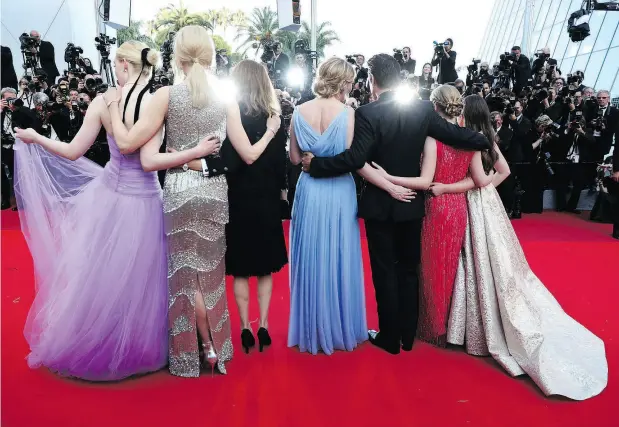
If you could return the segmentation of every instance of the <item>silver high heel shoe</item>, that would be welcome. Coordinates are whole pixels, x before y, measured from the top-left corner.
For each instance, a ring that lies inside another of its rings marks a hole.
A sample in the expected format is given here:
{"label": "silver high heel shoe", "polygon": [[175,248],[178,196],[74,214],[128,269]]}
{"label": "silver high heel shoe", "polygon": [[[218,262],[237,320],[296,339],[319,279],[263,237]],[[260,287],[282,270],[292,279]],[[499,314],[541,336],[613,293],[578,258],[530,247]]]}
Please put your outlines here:
{"label": "silver high heel shoe", "polygon": [[211,372],[213,378],[214,375],[214,370],[216,365],[218,361],[218,357],[215,351],[212,341],[206,342],[208,343],[203,344],[204,352],[204,358],[211,368]]}

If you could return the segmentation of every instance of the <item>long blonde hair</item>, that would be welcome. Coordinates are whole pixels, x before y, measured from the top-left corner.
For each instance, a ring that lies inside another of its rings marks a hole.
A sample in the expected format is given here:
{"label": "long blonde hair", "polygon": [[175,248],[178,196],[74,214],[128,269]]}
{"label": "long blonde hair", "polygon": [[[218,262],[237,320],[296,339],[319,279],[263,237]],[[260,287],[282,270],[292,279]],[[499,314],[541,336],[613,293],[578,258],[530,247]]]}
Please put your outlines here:
{"label": "long blonde hair", "polygon": [[208,103],[209,88],[208,79],[205,68],[211,68],[214,58],[214,44],[205,27],[194,25],[184,27],[176,34],[174,42],[174,54],[176,62],[181,70],[185,65],[189,65],[189,69],[185,77],[185,81],[190,90],[193,108],[204,108]]}
{"label": "long blonde hair", "polygon": [[460,116],[463,110],[464,106],[460,92],[453,86],[447,85],[441,85],[432,91],[430,99],[438,108],[439,111],[449,118],[454,118]]}
{"label": "long blonde hair", "polygon": [[142,68],[142,75],[147,76],[151,73],[152,67],[156,66],[159,60],[159,53],[155,50],[149,49],[146,55],[147,64],[143,64],[142,57],[142,51],[149,48],[145,43],[134,40],[130,40],[123,43],[116,51],[116,60],[126,60],[136,72]]}
{"label": "long blonde hair", "polygon": [[345,60],[336,57],[332,57],[321,64],[318,70],[318,75],[313,89],[315,94],[323,98],[329,98],[339,93],[344,89],[347,82],[352,83],[355,77],[355,71],[351,64]]}
{"label": "long blonde hair", "polygon": [[237,88],[239,102],[245,109],[244,113],[255,116],[263,114],[269,116],[280,114],[281,110],[274,88],[270,80],[265,66],[253,60],[243,60],[236,65],[233,70],[231,76]]}

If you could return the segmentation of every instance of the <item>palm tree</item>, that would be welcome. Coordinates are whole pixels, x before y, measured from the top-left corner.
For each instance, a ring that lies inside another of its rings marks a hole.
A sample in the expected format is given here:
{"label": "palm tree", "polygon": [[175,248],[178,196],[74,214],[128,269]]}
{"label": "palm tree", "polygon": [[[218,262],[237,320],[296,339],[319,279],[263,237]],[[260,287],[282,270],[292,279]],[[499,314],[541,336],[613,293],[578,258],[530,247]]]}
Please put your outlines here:
{"label": "palm tree", "polygon": [[154,49],[158,49],[158,47],[154,41],[150,37],[143,35],[141,29],[143,25],[143,21],[135,21],[130,23],[130,26],[124,29],[118,30],[117,35],[117,40],[118,46],[122,45],[125,42],[131,40],[137,40],[142,42]]}
{"label": "palm tree", "polygon": [[155,40],[158,44],[162,44],[170,32],[177,32],[183,27],[189,25],[200,25],[210,30],[212,29],[210,21],[205,18],[202,14],[190,13],[184,5],[184,1],[180,0],[180,4],[177,8],[174,4],[170,4],[158,12],[153,24],[153,27],[157,32]]}
{"label": "palm tree", "polygon": [[[325,48],[340,40],[336,32],[330,28],[332,24],[328,21],[320,23],[317,27],[317,45],[316,49],[319,58],[324,58],[324,52]],[[311,26],[305,21],[304,21],[298,38],[305,41],[308,47],[311,45]]]}
{"label": "palm tree", "polygon": [[[254,8],[251,14],[247,20],[247,24],[241,28],[235,40],[244,39],[239,48],[240,49],[245,48],[242,53],[245,54],[252,46],[251,44],[274,36],[274,34],[277,30],[278,26],[277,14],[269,7],[264,7],[262,8]],[[256,56],[260,48],[256,48]]]}
{"label": "palm tree", "polygon": [[283,53],[289,56],[294,56],[294,47],[295,43],[299,38],[299,34],[295,32],[287,31],[278,31],[275,37],[281,44]]}

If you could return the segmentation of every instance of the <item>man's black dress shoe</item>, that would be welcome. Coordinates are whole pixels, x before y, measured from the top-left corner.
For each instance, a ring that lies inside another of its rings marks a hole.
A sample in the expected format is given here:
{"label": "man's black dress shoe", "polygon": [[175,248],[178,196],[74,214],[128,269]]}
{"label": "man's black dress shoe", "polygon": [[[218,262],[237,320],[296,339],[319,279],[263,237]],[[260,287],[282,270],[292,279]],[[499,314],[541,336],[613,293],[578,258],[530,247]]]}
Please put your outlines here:
{"label": "man's black dress shoe", "polygon": [[368,333],[370,343],[377,347],[378,347],[387,352],[396,355],[400,353],[400,345],[387,345],[382,338],[380,332],[373,330],[369,330]]}

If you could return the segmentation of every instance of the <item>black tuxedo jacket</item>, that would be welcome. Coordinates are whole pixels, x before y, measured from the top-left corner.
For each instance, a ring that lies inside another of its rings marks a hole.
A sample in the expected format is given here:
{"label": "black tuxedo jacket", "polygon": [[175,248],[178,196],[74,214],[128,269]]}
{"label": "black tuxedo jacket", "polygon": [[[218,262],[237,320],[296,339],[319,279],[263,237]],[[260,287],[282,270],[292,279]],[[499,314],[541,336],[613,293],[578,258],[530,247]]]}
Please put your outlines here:
{"label": "black tuxedo jacket", "polygon": [[0,72],[1,80],[1,87],[3,88],[10,87],[16,90],[18,89],[18,82],[17,77],[13,63],[13,58],[12,53],[10,48],[5,46],[1,46],[1,68]]}
{"label": "black tuxedo jacket", "polygon": [[45,71],[47,73],[48,77],[47,81],[49,86],[54,85],[56,77],[60,75],[55,62],[55,56],[54,47],[51,42],[45,41],[41,41],[39,52],[40,56],[40,62],[41,66]]}
{"label": "black tuxedo jacket", "polygon": [[[483,135],[449,123],[443,119],[434,111],[431,103],[427,101],[416,101],[409,104],[400,104],[394,97],[394,92],[386,92],[380,95],[379,100],[358,108],[355,113],[355,123],[354,138],[350,148],[337,156],[328,158],[313,157],[310,167],[310,176],[315,177],[331,177],[360,169],[368,162],[374,161],[381,166],[390,174],[396,176],[415,177],[420,175],[420,162],[425,142],[425,137],[429,135],[446,144],[463,149],[481,150],[491,148],[491,144]],[[419,219],[424,216],[424,198],[421,192],[409,203],[396,201],[386,192],[368,183],[361,196],[359,204],[359,217],[366,219],[401,222]]]}

